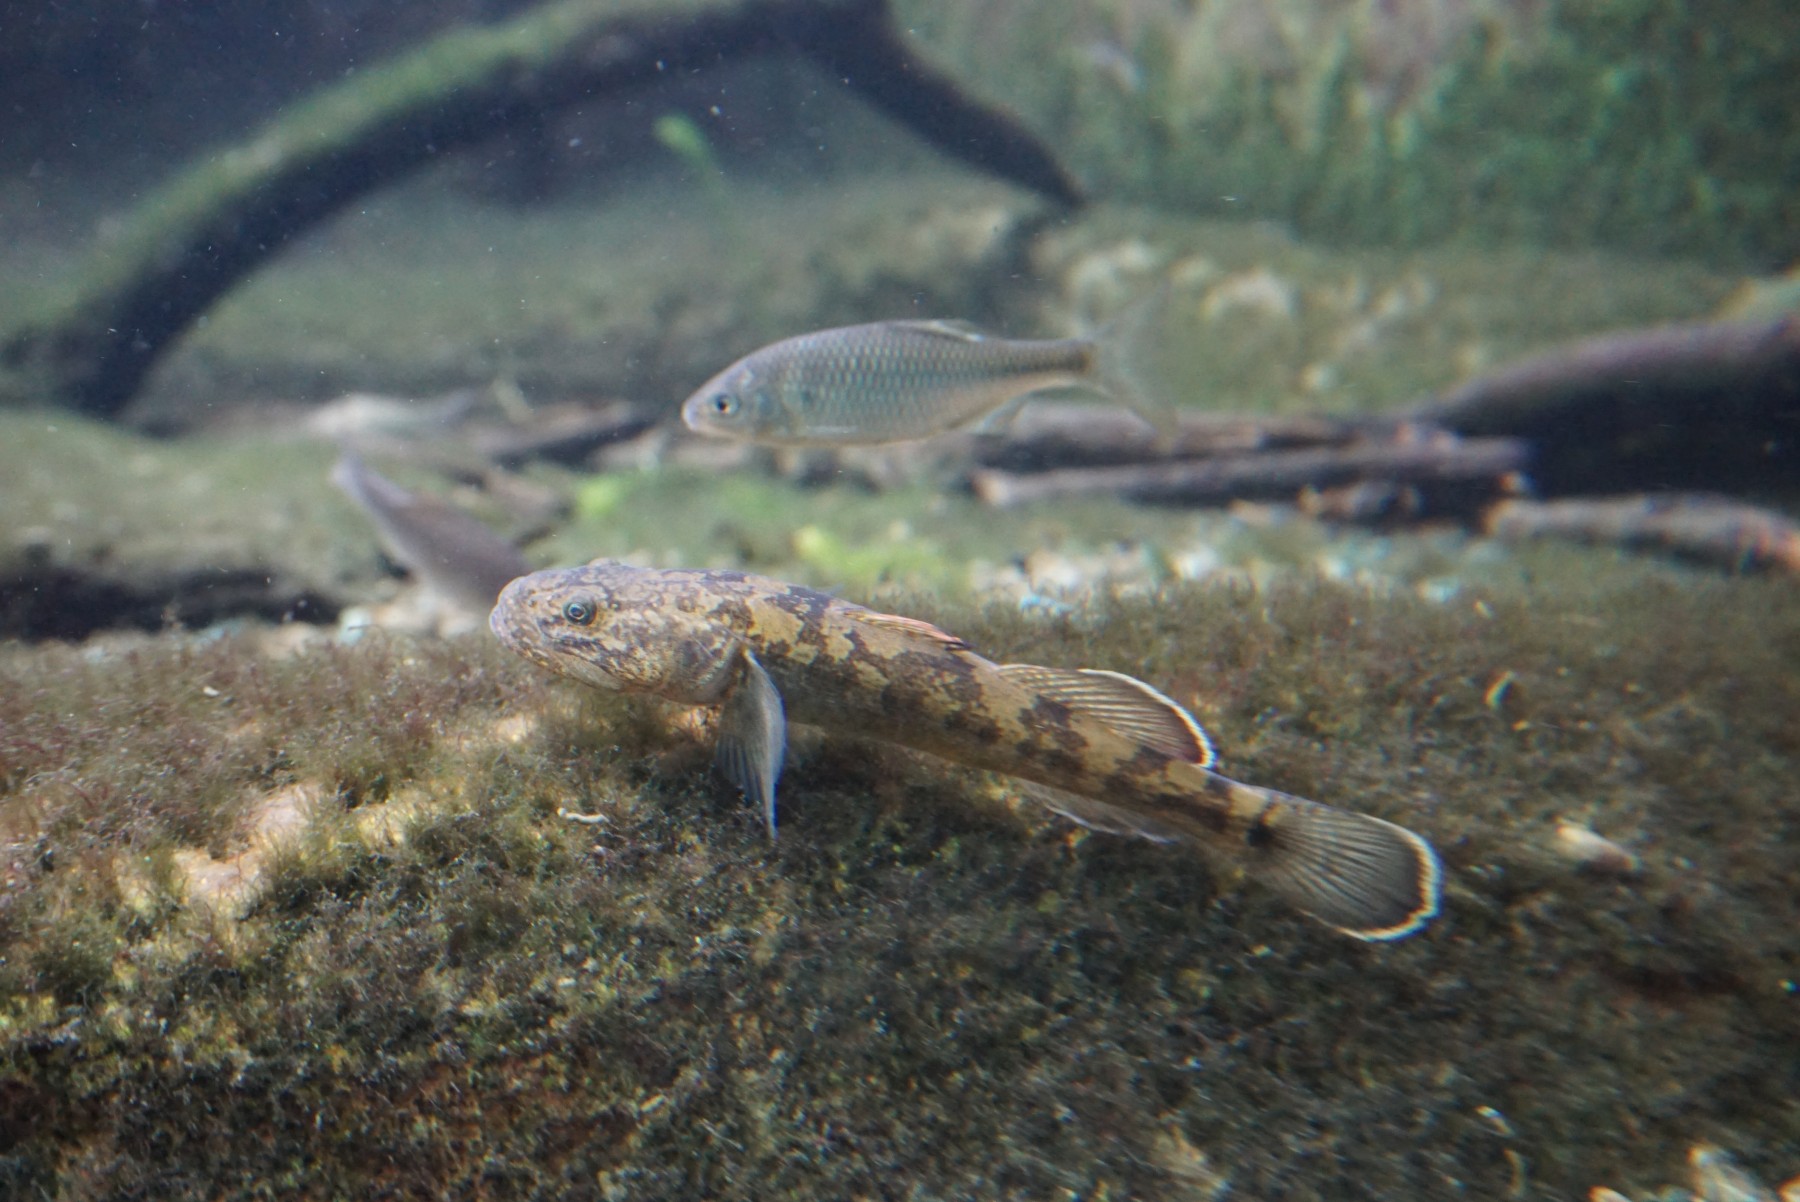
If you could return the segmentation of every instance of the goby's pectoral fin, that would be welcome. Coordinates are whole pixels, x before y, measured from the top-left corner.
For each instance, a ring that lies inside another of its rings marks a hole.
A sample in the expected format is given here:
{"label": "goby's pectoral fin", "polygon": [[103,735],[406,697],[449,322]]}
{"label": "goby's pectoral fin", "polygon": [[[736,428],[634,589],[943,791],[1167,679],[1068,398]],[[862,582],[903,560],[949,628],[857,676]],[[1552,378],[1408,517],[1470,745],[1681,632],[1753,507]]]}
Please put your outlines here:
{"label": "goby's pectoral fin", "polygon": [[770,838],[776,834],[776,787],[785,755],[786,723],[782,699],[771,678],[748,650],[742,651],[737,680],[723,705],[715,762],[721,773],[762,810]]}

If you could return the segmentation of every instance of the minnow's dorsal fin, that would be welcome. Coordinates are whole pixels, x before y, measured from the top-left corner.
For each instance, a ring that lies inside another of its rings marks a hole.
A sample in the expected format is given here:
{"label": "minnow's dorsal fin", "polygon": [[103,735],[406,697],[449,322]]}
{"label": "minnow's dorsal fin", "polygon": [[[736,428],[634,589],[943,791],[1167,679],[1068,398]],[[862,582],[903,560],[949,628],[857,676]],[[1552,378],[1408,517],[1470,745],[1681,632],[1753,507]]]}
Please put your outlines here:
{"label": "minnow's dorsal fin", "polygon": [[894,321],[892,325],[916,333],[952,339],[961,342],[985,342],[989,336],[973,324],[962,319],[933,319],[922,320]]}
{"label": "minnow's dorsal fin", "polygon": [[966,649],[970,646],[966,641],[923,620],[866,609],[859,608],[848,611],[848,616],[862,623],[928,639],[951,649]]}
{"label": "minnow's dorsal fin", "polygon": [[1181,831],[1157,820],[1135,812],[1043,784],[1021,780],[1016,783],[1026,797],[1057,814],[1086,828],[1106,833],[1141,838],[1160,843],[1171,843],[1185,838]]}
{"label": "minnow's dorsal fin", "polygon": [[719,736],[715,756],[716,767],[761,810],[771,839],[776,833],[775,791],[785,755],[786,725],[784,706],[778,690],[752,654],[743,651],[739,678],[722,707]]}
{"label": "minnow's dorsal fin", "polygon": [[1163,754],[1204,767],[1211,765],[1216,757],[1208,734],[1184,708],[1153,687],[1128,675],[1103,670],[1051,668],[1033,665],[1013,664],[1000,666],[1000,671],[1020,687],[1053,699]]}

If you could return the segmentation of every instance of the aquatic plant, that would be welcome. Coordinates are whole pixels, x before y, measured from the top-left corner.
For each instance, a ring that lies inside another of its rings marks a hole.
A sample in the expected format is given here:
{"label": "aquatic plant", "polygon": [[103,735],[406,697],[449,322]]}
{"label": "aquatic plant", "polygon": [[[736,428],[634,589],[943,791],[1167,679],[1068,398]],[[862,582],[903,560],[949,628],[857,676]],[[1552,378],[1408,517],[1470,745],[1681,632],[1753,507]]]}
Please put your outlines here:
{"label": "aquatic plant", "polygon": [[1716,11],[1669,0],[1512,4],[1500,0],[1322,3],[1317,0],[1103,0],[965,5],[903,0],[905,20],[969,77],[1030,114],[1104,192],[1190,210],[1289,220],[1308,232],[1348,240],[1434,241],[1471,233],[1718,255],[1777,265],[1799,254],[1797,201],[1771,170],[1800,152],[1800,128],[1790,118],[1796,54],[1785,7],[1767,2]]}
{"label": "aquatic plant", "polygon": [[720,231],[735,231],[738,223],[731,200],[731,193],[724,180],[724,169],[705,132],[687,113],[671,112],[657,117],[652,126],[655,139],[680,160],[692,173]]}

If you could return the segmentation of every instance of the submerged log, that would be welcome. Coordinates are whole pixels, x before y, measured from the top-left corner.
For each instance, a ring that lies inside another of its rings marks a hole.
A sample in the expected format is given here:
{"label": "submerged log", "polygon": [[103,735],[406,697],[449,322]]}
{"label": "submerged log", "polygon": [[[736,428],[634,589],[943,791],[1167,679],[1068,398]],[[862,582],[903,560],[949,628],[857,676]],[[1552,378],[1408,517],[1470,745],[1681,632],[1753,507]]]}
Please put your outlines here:
{"label": "submerged log", "polygon": [[1674,488],[1726,491],[1759,488],[1791,488],[1800,483],[1800,315],[1769,320],[1682,324],[1604,335],[1557,348],[1474,379],[1412,410],[1408,416],[1471,436],[1505,436],[1527,439],[1534,445],[1533,482],[1545,496],[1641,491]]}
{"label": "submerged log", "polygon": [[1421,516],[1468,513],[1514,486],[1510,477],[1527,466],[1531,451],[1523,441],[1507,438],[1463,440],[1434,431],[1420,437],[1293,450],[1232,454],[1209,458],[1111,467],[1073,468],[1026,474],[987,469],[972,473],[970,483],[978,498],[991,505],[1002,506],[1077,495],[1108,494],[1140,502],[1189,505],[1224,504],[1234,500],[1291,500],[1306,490],[1332,490],[1367,481],[1409,485],[1419,494]]}
{"label": "submerged log", "polygon": [[90,276],[67,305],[0,336],[0,399],[57,403],[103,419],[121,411],[173,340],[229,288],[304,231],[364,193],[398,180],[427,162],[572,103],[639,90],[662,74],[709,68],[727,60],[783,49],[801,53],[944,152],[1068,205],[1079,201],[1078,189],[1049,151],[1015,120],[965,97],[950,80],[914,59],[890,23],[885,0],[639,0],[560,0],[503,25],[455,30],[386,65],[357,73],[294,107],[247,142],[188,168],[126,219],[126,233],[99,254]]}
{"label": "submerged log", "polygon": [[1082,204],[1082,191],[1045,143],[1012,116],[976,101],[949,78],[917,57],[892,22],[886,0],[835,0],[831,3],[799,4],[800,13],[783,24],[784,33],[822,69],[943,153],[1037,193],[1064,207]]}
{"label": "submerged log", "polygon": [[1296,496],[1308,511],[1332,520],[1391,522],[1446,515],[1474,523],[1496,495],[1524,482],[1502,478],[1529,465],[1531,492],[1549,498],[1629,493],[1627,501],[1535,509],[1522,502],[1505,511],[1507,529],[1563,523],[1606,541],[1660,546],[1720,562],[1775,562],[1791,552],[1781,520],[1759,509],[1724,510],[1725,502],[1651,502],[1634,495],[1666,490],[1791,492],[1800,482],[1800,315],[1664,326],[1587,339],[1508,365],[1397,414],[1367,419],[1183,417],[1177,439],[1160,445],[1124,411],[1071,407],[1027,409],[1004,441],[974,450],[979,469],[970,478],[976,493],[994,505],[1094,492],[1159,503],[1212,504]]}

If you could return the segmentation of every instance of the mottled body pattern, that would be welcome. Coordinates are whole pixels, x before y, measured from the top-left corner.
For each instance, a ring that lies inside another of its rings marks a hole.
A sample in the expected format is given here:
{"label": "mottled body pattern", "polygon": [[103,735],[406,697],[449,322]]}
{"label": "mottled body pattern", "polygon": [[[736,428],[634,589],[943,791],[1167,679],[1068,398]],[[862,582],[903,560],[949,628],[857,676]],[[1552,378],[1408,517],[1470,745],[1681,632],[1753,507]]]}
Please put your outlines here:
{"label": "mottled body pattern", "polygon": [[1439,864],[1426,842],[1394,824],[1235,781],[1211,770],[1211,745],[1183,709],[1148,686],[1119,674],[996,664],[928,623],[875,611],[806,588],[739,572],[647,569],[602,561],[585,567],[534,573],[507,586],[489,622],[506,646],[553,672],[608,689],[651,694],[682,703],[722,706],[720,767],[772,816],[787,720],[883,740],[1033,783],[1032,795],[1089,826],[1163,841],[1192,840],[1225,853],[1322,920],[1362,939],[1392,939],[1411,933],[1436,914]]}
{"label": "mottled body pattern", "polygon": [[892,321],[817,331],[782,340],[742,358],[708,381],[683,404],[682,417],[688,427],[702,433],[774,445],[865,445],[926,437],[981,421],[986,425],[1000,425],[1030,393],[1081,386],[1110,395],[1142,411],[1155,425],[1167,422],[1166,414],[1145,410],[1137,390],[1124,381],[1117,365],[1103,362],[1103,345],[1086,339],[1032,341],[997,338],[953,321]]}

